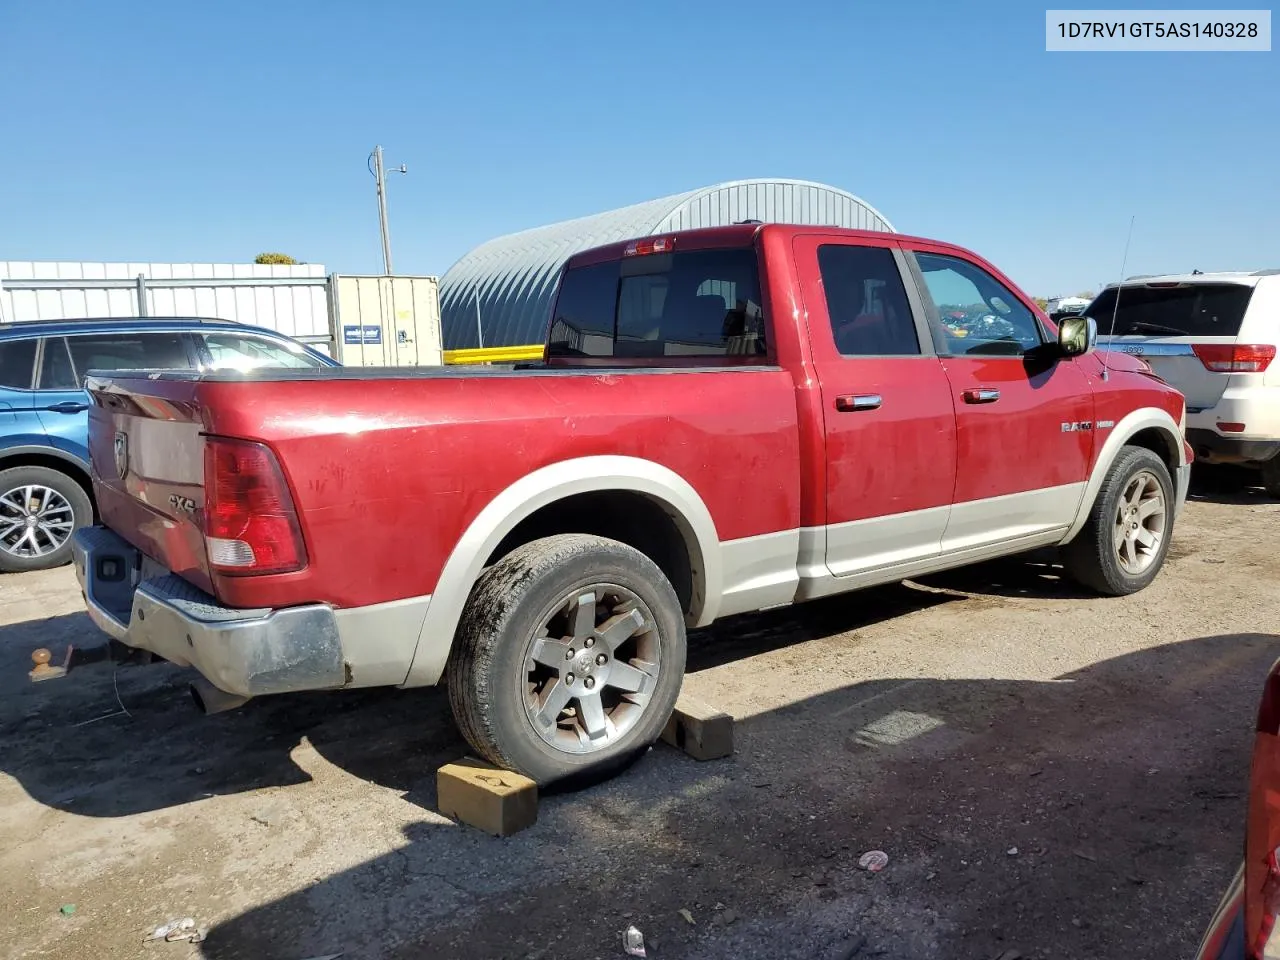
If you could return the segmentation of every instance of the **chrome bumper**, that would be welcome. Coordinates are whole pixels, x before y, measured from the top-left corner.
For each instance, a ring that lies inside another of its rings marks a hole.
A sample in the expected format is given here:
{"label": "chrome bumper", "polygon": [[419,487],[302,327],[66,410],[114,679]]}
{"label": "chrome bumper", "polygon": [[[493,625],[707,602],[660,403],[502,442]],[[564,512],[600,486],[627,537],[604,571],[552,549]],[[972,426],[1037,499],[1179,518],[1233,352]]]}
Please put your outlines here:
{"label": "chrome bumper", "polygon": [[180,666],[192,666],[222,691],[246,697],[275,693],[337,688],[346,685],[347,675],[335,614],[330,606],[317,604],[279,609],[235,609],[220,605],[216,599],[169,572],[144,578],[141,553],[106,527],[86,527],[76,532],[73,547],[75,567],[91,620],[107,634],[126,645],[149,651]]}

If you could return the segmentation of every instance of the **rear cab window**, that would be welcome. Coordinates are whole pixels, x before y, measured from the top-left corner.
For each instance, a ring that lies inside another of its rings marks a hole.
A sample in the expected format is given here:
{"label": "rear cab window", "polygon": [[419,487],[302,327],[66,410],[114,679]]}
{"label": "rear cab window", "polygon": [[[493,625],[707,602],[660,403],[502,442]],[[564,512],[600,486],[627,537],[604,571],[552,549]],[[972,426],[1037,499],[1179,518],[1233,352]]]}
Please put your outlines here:
{"label": "rear cab window", "polygon": [[718,365],[767,363],[768,346],[757,253],[754,247],[731,247],[636,254],[602,262],[571,265],[564,272],[552,317],[548,341],[548,357],[557,360],[612,360],[627,365],[662,365],[694,362]]}
{"label": "rear cab window", "polygon": [[1254,289],[1252,285],[1236,283],[1155,282],[1148,284],[1108,288],[1097,297],[1085,312],[1097,322],[1101,335],[1110,335],[1114,318],[1114,336],[1168,337],[1234,337],[1238,335]]}

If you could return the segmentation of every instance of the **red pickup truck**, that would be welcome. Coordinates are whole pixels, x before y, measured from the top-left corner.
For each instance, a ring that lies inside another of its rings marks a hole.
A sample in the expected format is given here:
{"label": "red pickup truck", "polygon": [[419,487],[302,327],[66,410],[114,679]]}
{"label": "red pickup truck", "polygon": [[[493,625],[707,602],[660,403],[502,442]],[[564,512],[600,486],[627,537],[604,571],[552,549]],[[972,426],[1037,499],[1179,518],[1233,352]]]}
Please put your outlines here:
{"label": "red pickup truck", "polygon": [[93,620],[117,639],[203,673],[199,696],[213,710],[265,693],[378,685],[423,686],[445,679],[459,727],[481,756],[542,781],[619,766],[658,736],[682,684],[687,630],[723,617],[894,581],[1047,545],[1061,545],[1066,571],[1088,586],[1113,595],[1141,590],[1160,570],[1190,476],[1182,397],[1136,359],[1094,353],[1095,324],[1075,317],[1056,329],[1031,300],[985,260],[955,246],[899,235],[811,227],[747,224],[620,243],[573,256],[562,275],[543,362],[527,369],[336,369],[93,376],[90,444],[101,523],[76,535],[76,566]]}

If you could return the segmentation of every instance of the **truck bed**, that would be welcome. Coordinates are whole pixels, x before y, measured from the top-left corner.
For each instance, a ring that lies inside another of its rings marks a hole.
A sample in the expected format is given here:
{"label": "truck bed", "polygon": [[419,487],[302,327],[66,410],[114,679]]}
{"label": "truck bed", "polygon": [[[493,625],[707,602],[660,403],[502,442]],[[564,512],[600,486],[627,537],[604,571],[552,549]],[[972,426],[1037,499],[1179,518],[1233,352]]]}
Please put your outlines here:
{"label": "truck bed", "polygon": [[[431,593],[445,560],[473,519],[503,490],[540,468],[571,458],[589,456],[635,457],[662,465],[688,481],[708,506],[722,541],[798,527],[800,474],[796,391],[790,374],[777,367],[691,367],[661,370],[566,367],[484,370],[378,368],[204,373],[168,372],[92,376],[91,445],[101,519],[150,557],[232,607],[276,607],[323,601],[338,607],[361,606]],[[262,442],[277,456],[296,506],[308,557],[304,570],[272,576],[229,576],[211,571],[203,542],[204,438],[208,435]],[[117,438],[123,436],[130,462],[123,477],[115,468]]]}

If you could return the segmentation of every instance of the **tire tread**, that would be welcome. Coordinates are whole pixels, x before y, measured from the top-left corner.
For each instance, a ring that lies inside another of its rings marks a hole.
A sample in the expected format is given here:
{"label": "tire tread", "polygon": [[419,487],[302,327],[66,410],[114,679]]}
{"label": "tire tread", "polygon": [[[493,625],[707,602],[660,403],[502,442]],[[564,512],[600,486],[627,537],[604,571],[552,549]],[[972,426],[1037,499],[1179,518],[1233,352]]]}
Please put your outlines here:
{"label": "tire tread", "polygon": [[[663,603],[678,613],[679,605],[675,592],[659,568],[645,555],[624,544],[596,536],[565,534],[540,539],[516,548],[484,572],[474,586],[459,623],[446,669],[446,680],[450,705],[460,732],[480,757],[500,767],[520,771],[520,764],[502,745],[503,736],[495,719],[495,691],[491,687],[494,660],[505,643],[511,642],[511,611],[549,575],[566,564],[594,555],[611,564],[622,564],[657,589]],[[593,763],[593,769],[605,770],[624,765],[631,758],[624,754]],[[670,665],[683,672],[684,632],[678,637],[679,662]]]}
{"label": "tire tread", "polygon": [[[1125,446],[1110,467],[1091,507],[1087,521],[1075,538],[1059,550],[1067,574],[1080,585],[1104,595],[1119,596],[1130,594],[1145,588],[1158,573],[1163,564],[1173,530],[1173,484],[1164,462],[1147,448],[1135,446]],[[1135,472],[1139,465],[1155,474],[1164,484],[1169,515],[1166,527],[1164,552],[1150,570],[1138,578],[1131,578],[1124,573],[1115,557],[1112,542],[1111,516],[1116,488]]]}

